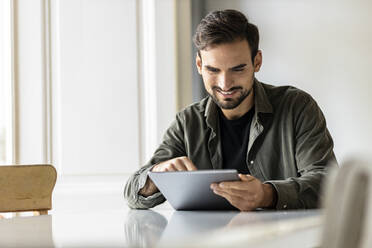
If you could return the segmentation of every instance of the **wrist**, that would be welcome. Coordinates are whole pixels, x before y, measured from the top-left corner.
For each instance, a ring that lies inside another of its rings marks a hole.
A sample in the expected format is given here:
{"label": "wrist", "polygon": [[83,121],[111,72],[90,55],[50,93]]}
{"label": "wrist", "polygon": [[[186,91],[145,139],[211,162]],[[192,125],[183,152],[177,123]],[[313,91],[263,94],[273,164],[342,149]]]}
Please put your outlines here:
{"label": "wrist", "polygon": [[142,189],[140,189],[139,194],[140,195],[145,196],[143,197],[147,197],[151,195],[152,195],[158,191],[157,187],[155,185],[149,177],[147,177],[146,182]]}
{"label": "wrist", "polygon": [[265,183],[264,185],[263,183],[264,198],[263,203],[263,207],[266,208],[275,208],[276,203],[277,195],[275,188],[270,184],[269,183]]}

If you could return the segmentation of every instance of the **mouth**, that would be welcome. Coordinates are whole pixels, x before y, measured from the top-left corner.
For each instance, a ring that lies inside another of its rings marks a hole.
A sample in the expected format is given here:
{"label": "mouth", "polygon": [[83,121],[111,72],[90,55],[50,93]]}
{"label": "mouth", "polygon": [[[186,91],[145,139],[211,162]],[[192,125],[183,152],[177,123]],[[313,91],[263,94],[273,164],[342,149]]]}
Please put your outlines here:
{"label": "mouth", "polygon": [[219,94],[225,98],[230,98],[235,95],[235,94],[239,92],[239,89],[234,88],[236,89],[231,89],[228,91],[224,91],[220,89],[216,89],[216,90]]}

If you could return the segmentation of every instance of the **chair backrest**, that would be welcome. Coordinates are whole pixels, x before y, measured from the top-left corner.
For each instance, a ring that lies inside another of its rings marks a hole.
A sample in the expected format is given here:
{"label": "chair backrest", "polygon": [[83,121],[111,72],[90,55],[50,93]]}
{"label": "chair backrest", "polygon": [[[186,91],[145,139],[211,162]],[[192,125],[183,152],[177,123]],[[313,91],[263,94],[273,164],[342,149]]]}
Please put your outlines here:
{"label": "chair backrest", "polygon": [[35,211],[40,213],[38,214],[47,214],[52,207],[52,194],[57,178],[57,173],[55,169],[52,165],[42,164],[44,165],[24,165],[4,166],[0,166],[0,212],[12,212]]}
{"label": "chair backrest", "polygon": [[372,239],[371,235],[372,227],[372,164],[361,161],[349,161],[342,166],[338,171],[334,171],[329,178],[326,187],[324,207],[325,207],[325,214],[322,237],[322,242],[321,247],[334,248],[347,248],[351,247],[358,248],[363,248],[372,247]]}

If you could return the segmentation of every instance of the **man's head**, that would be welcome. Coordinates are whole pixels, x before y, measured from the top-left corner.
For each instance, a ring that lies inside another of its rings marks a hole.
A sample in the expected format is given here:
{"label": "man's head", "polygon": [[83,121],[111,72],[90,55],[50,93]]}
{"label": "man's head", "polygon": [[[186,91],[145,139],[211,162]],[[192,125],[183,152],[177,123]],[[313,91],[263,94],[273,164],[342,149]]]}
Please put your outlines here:
{"label": "man's head", "polygon": [[208,92],[219,107],[225,112],[229,112],[233,111],[238,115],[246,113],[245,108],[249,107],[253,100],[252,91],[254,77],[254,73],[259,71],[262,60],[261,52],[258,50],[259,38],[258,28],[253,24],[249,23],[246,17],[241,13],[235,10],[224,10],[209,13],[201,22],[197,28],[194,38],[194,42],[198,50],[196,61],[199,73],[202,75],[205,87]]}

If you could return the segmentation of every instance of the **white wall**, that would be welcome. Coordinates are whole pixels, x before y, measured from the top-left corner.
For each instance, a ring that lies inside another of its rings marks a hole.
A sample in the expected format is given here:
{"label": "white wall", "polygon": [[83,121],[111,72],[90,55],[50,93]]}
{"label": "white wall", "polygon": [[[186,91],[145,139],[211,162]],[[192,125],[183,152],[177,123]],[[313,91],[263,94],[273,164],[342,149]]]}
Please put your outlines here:
{"label": "white wall", "polygon": [[112,175],[119,180],[138,169],[151,155],[160,141],[165,130],[174,118],[177,107],[177,73],[176,2],[172,0],[156,1],[152,0],[16,0],[12,9],[14,21],[14,42],[15,63],[14,74],[16,119],[14,123],[15,131],[15,164],[52,163],[57,169],[59,176],[92,176],[82,180],[63,178],[68,185],[81,181],[90,181],[98,175]]}
{"label": "white wall", "polygon": [[335,141],[335,153],[340,163],[348,157],[372,153],[372,115],[370,115],[370,106],[372,106],[370,75],[372,60],[372,17],[370,13],[372,2],[360,0],[315,0],[311,1],[271,0],[262,1],[258,0],[232,0],[228,1],[218,0],[206,0],[207,11],[218,9],[234,8],[246,14],[251,22],[256,24],[260,30],[261,40],[260,46],[263,52],[263,67],[257,75],[258,79],[275,85],[290,84],[298,87],[308,92],[315,98],[325,114],[329,129]]}
{"label": "white wall", "polygon": [[106,1],[100,0],[65,0],[63,1],[52,1],[53,10],[52,15],[52,65],[54,65],[52,72],[53,124],[53,159],[60,169],[60,173],[67,174],[83,174],[122,173],[131,171],[139,165],[139,110],[137,68],[136,2],[115,0]]}

